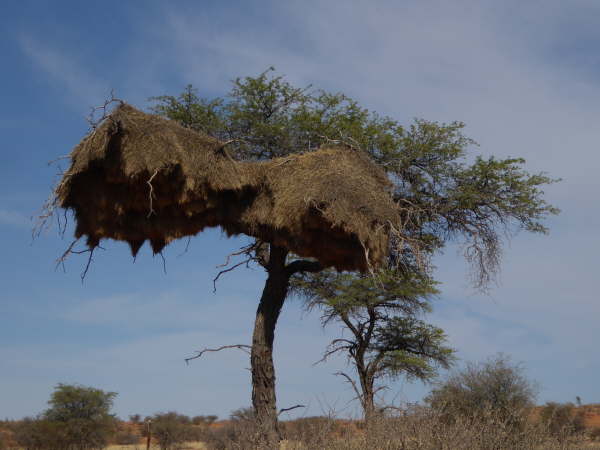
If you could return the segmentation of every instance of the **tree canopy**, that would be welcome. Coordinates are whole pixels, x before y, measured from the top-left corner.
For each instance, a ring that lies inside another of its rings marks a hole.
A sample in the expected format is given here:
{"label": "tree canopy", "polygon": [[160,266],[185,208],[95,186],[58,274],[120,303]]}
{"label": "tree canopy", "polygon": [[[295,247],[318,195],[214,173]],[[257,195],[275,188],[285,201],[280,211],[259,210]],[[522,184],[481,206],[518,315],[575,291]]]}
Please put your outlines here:
{"label": "tree canopy", "polygon": [[476,157],[470,162],[467,151],[477,143],[463,134],[464,125],[461,121],[446,124],[417,119],[408,126],[360,106],[358,102],[341,93],[329,93],[319,89],[293,87],[283,76],[274,76],[271,68],[256,77],[236,78],[227,96],[213,99],[202,98],[190,84],[181,95],[153,97],[153,111],[189,127],[226,141],[237,159],[260,160],[314,150],[327,143],[342,143],[365,151],[388,175],[394,186],[394,197],[403,212],[407,251],[394,255],[395,263],[426,265],[429,256],[451,241],[459,241],[464,247],[464,255],[472,265],[475,287],[485,288],[498,270],[502,234],[509,235],[521,229],[537,233],[546,233],[544,218],[559,211],[544,199],[542,186],[558,181],[544,173],[530,174],[524,168],[525,160],[521,158]]}

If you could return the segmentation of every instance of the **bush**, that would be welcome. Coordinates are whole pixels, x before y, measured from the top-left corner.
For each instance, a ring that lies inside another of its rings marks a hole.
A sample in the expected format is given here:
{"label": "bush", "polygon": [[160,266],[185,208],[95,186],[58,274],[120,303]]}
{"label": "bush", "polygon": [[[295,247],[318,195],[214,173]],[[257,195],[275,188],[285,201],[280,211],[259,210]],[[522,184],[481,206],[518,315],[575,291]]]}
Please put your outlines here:
{"label": "bush", "polygon": [[[151,433],[158,444],[161,450],[167,450],[177,448],[185,441],[190,440],[191,434],[189,429],[191,421],[189,417],[175,412],[168,412],[166,413],[160,413],[156,414],[150,418],[151,422]],[[142,434],[147,435],[147,427]]]}
{"label": "bush", "polygon": [[580,433],[585,429],[582,411],[577,411],[574,404],[570,403],[565,403],[547,402],[542,408],[540,414],[540,418],[543,425],[547,427],[548,432],[554,436],[559,438],[563,437],[566,438],[575,434]]}
{"label": "bush", "polygon": [[104,391],[89,387],[74,385],[58,384],[47,403],[51,406],[43,413],[35,418],[27,418],[15,426],[14,430],[16,442],[26,450],[53,450],[57,449],[84,450],[95,448],[102,448],[106,446],[110,436],[114,433],[116,426],[116,419],[110,412],[116,393]]}
{"label": "bush", "polygon": [[200,415],[198,416],[194,416],[191,420],[192,424],[197,425],[210,425],[215,422],[218,418],[219,417],[215,415],[211,415],[203,416],[205,415]]}
{"label": "bush", "polygon": [[26,418],[14,427],[15,439],[18,445],[25,450],[53,450],[61,448],[68,448],[68,444],[65,444],[66,440],[66,427],[65,423],[50,421],[39,417],[37,418]]}
{"label": "bush", "polygon": [[118,445],[133,445],[138,444],[140,440],[140,436],[130,431],[123,430],[117,433],[115,436],[114,442]]}
{"label": "bush", "polygon": [[509,358],[503,355],[498,355],[482,363],[477,364],[469,363],[464,369],[454,372],[434,388],[425,400],[434,410],[443,413],[443,419],[452,421],[459,417],[468,418],[491,416],[514,428],[522,428],[534,402],[536,392],[533,383],[525,377],[522,367],[511,363]]}

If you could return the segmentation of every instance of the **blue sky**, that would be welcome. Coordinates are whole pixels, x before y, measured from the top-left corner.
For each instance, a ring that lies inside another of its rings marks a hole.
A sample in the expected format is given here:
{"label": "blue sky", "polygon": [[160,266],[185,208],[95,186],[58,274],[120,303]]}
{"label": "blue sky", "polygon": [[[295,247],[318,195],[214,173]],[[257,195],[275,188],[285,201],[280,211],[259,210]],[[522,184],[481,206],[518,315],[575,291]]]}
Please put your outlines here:
{"label": "blue sky", "polygon": [[[38,213],[56,178],[57,170],[46,162],[67,154],[88,130],[84,117],[114,89],[119,97],[145,109],[151,96],[178,93],[191,82],[206,96],[223,95],[236,76],[255,75],[273,65],[292,82],[347,93],[369,108],[408,123],[415,117],[441,121],[464,120],[467,134],[480,143],[473,154],[526,157],[529,170],[543,170],[564,180],[546,190],[547,198],[564,212],[549,221],[550,236],[519,235],[506,243],[500,279],[488,297],[473,292],[458,248],[451,247],[435,261],[442,291],[430,320],[443,327],[463,360],[480,360],[501,351],[514,357],[540,385],[539,401],[572,401],[579,395],[585,403],[600,402],[598,345],[600,308],[596,288],[600,247],[598,196],[600,89],[600,4],[595,1],[345,1],[311,1],[197,2],[107,1],[100,3],[26,1],[3,3],[0,18],[0,46],[4,70],[0,71],[2,158],[0,169],[0,227],[5,258],[0,259],[0,417],[21,417],[42,411],[54,384],[76,382],[118,392],[115,409],[120,416],[175,410],[187,414],[226,414],[251,402],[247,356],[241,352],[211,354],[186,366],[182,359],[199,348],[249,342],[254,313],[264,276],[260,270],[240,270],[224,278],[213,295],[212,279],[226,255],[245,243],[243,239],[225,239],[217,229],[197,236],[183,256],[185,242],[172,245],[165,253],[167,269],[145,248],[133,264],[126,244],[110,243],[98,253],[83,285],[79,278],[86,259],[74,257],[66,263],[66,272],[55,270],[54,261],[68,245],[71,228],[62,240],[55,226],[32,242],[30,218]],[[344,366],[343,358],[313,366],[336,329],[321,330],[317,314],[304,314],[298,301],[291,300],[285,307],[277,332],[276,357],[279,405],[308,404],[308,411],[289,414],[319,414],[332,408],[341,414],[355,414],[351,391],[331,374]],[[391,386],[388,399],[418,401],[428,388],[399,381]]]}

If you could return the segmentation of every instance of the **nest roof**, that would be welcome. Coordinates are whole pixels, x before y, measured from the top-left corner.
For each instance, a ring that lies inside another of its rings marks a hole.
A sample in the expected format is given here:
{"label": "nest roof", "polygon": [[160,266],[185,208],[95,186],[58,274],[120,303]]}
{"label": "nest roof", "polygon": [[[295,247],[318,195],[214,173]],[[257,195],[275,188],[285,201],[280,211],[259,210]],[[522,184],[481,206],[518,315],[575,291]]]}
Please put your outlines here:
{"label": "nest roof", "polygon": [[299,256],[317,258],[323,265],[343,270],[364,270],[370,265],[379,265],[388,253],[390,226],[398,221],[398,212],[390,194],[390,184],[385,174],[362,151],[340,146],[259,162],[236,161],[229,157],[222,142],[179,125],[175,122],[140,111],[123,103],[75,147],[71,154],[72,163],[55,190],[58,206],[73,210],[76,220],[76,237],[86,236],[88,246],[96,247],[101,239],[109,238],[128,242],[134,255],[147,239],[156,253],[174,239],[197,234],[205,228],[219,226],[229,235],[244,234],[285,247]]}

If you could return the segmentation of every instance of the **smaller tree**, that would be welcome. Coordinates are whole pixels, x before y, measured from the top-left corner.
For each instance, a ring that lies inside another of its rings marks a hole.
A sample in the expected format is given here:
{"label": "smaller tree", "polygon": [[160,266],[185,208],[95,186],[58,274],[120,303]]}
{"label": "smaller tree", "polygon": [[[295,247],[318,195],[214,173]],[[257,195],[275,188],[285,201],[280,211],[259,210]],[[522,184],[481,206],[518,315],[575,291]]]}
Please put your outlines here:
{"label": "smaller tree", "polygon": [[536,397],[536,389],[534,383],[525,377],[523,366],[512,363],[509,357],[501,353],[481,363],[469,363],[462,369],[451,374],[437,385],[425,400],[432,407],[440,412],[445,420],[453,421],[458,417],[477,420],[485,420],[489,418],[503,425],[519,429],[523,426]]}
{"label": "smaller tree", "polygon": [[117,393],[79,385],[58,384],[49,401],[50,408],[43,413],[43,419],[52,423],[61,424],[64,434],[64,448],[80,449],[99,448],[106,446],[110,436],[115,430],[116,418],[110,411]]}
{"label": "smaller tree", "polygon": [[445,345],[446,337],[441,329],[426,323],[417,317],[430,310],[430,297],[437,292],[432,280],[414,270],[402,272],[397,269],[381,271],[373,275],[340,274],[330,271],[294,279],[295,290],[307,298],[309,308],[319,307],[323,312],[322,321],[324,326],[333,321],[342,323],[351,336],[333,339],[324,355],[323,360],[335,353],[344,352],[356,371],[359,384],[346,372],[337,372],[350,383],[359,399],[367,421],[376,413],[375,395],[386,386],[378,382],[385,378],[394,379],[402,376],[423,381],[431,380],[437,373],[437,367],[448,368],[453,359],[453,350]]}

